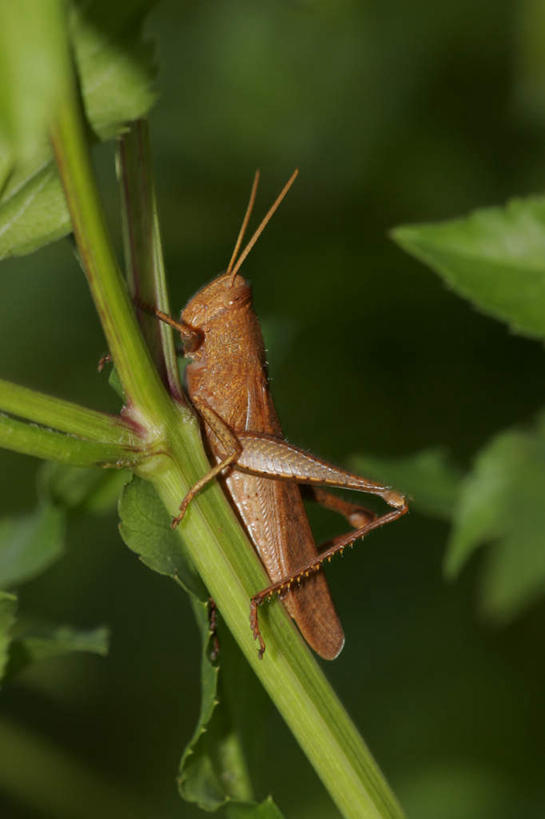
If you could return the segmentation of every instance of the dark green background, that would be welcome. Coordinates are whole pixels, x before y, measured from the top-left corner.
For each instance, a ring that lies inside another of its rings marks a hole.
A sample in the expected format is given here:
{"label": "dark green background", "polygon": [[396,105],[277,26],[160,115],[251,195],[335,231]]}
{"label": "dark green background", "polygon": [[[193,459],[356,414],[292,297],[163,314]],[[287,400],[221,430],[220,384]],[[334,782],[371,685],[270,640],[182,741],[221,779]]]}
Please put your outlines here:
{"label": "dark green background", "polygon": [[[498,429],[530,418],[543,402],[541,345],[515,336],[447,291],[433,273],[408,258],[387,239],[387,230],[400,223],[449,218],[475,207],[542,190],[545,173],[543,114],[531,49],[536,47],[539,2],[428,0],[179,3],[172,0],[157,7],[150,28],[157,34],[161,59],[160,96],[151,121],[163,237],[173,305],[177,308],[227,263],[256,166],[263,171],[257,214],[262,213],[296,165],[302,172],[292,192],[244,267],[267,335],[274,396],[289,440],[340,463],[357,453],[400,455],[442,443],[462,466]],[[455,585],[445,584],[440,570],[448,528],[414,513],[334,564],[327,572],[348,639],[341,657],[325,669],[411,817],[423,819],[503,819],[545,816],[543,774],[544,604],[501,630],[479,620],[477,597],[480,558],[474,559]],[[199,814],[177,798],[174,782],[179,757],[199,713],[198,641],[188,601],[175,585],[143,568],[121,543],[113,516],[73,521],[66,558],[20,592],[20,607],[25,614],[87,627],[106,622],[114,635],[107,660],[79,655],[34,666],[5,689],[0,720],[0,758],[18,753],[2,727],[8,725],[26,745],[19,767],[20,784],[9,783],[0,805],[7,817],[190,817]],[[4,263],[0,280],[0,376],[100,408],[116,408],[115,397],[95,367],[106,347],[84,281],[66,241],[30,257]],[[336,816],[336,811],[277,716],[263,722],[260,784],[292,819]],[[7,515],[34,505],[34,460],[2,452],[0,463],[1,509]],[[112,224],[118,225],[111,148],[96,154]],[[111,802],[93,786],[76,789],[69,764],[112,786]],[[312,511],[319,540],[343,529],[343,521]],[[44,759],[55,773],[44,785]],[[37,763],[27,750],[33,746],[42,754]]]}

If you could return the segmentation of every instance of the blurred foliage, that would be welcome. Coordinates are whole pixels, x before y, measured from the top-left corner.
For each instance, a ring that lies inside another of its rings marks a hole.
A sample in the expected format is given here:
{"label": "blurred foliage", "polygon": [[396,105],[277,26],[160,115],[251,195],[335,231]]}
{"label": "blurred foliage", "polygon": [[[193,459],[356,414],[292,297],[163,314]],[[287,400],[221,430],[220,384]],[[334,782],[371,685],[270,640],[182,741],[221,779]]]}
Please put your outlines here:
{"label": "blurred foliage", "polygon": [[[158,6],[149,29],[159,41],[161,97],[151,119],[165,249],[175,305],[183,303],[229,256],[254,167],[262,167],[266,204],[295,165],[302,169],[297,186],[244,267],[254,286],[257,311],[266,321],[273,389],[288,438],[335,461],[353,459],[414,495],[414,515],[389,530],[378,532],[328,573],[349,640],[343,653],[327,672],[367,738],[410,817],[479,819],[544,815],[543,756],[545,662],[537,648],[543,635],[542,421],[526,427],[543,405],[543,350],[457,298],[385,239],[395,224],[416,223],[393,234],[409,251],[436,268],[455,291],[523,333],[543,337],[543,203],[539,197],[453,219],[469,211],[541,191],[545,174],[542,4],[537,0],[472,4],[467,0],[370,3],[315,1],[180,4],[171,0]],[[174,783],[179,758],[199,713],[199,641],[190,610],[174,585],[144,570],[120,544],[109,509],[120,486],[104,487],[103,503],[89,501],[97,474],[55,472],[38,480],[40,501],[60,510],[68,528],[65,557],[18,591],[20,610],[37,623],[74,622],[83,633],[103,621],[112,628],[111,656],[50,658],[28,666],[5,685],[0,733],[0,808],[9,817],[201,816],[177,798]],[[113,409],[116,401],[94,368],[105,347],[79,272],[66,242],[2,265],[0,319],[2,376],[103,409]],[[111,136],[124,120],[149,107],[154,59],[146,34],[112,77],[102,74],[110,41],[133,43],[147,3],[87,4],[76,28],[84,92],[97,137]],[[261,712],[249,759],[262,796],[271,791],[287,816],[335,816],[334,809],[276,716]],[[42,95],[36,121],[15,118],[1,131],[4,186],[1,206],[17,216],[30,200],[14,198],[38,191],[35,159],[43,148],[29,137],[47,113],[48,99]],[[31,460],[3,453],[0,485],[7,524],[28,533],[33,497]],[[111,150],[103,145],[96,154],[112,225],[118,228]],[[68,230],[59,195],[42,201],[43,239]],[[501,619],[523,610],[522,616],[500,629],[475,614],[476,581],[484,569],[484,611]],[[319,540],[340,530],[325,512],[309,509]],[[447,566],[451,573],[476,552],[457,584],[444,585],[440,565],[448,543]],[[8,627],[14,615],[15,596],[2,592],[0,619]],[[38,17],[35,42],[9,41],[14,52],[40,54]],[[35,96],[50,71],[46,53],[33,73]],[[25,89],[2,83],[1,111],[10,110],[9,93],[18,99]],[[141,88],[141,107],[127,110],[128,88]],[[3,252],[13,252],[13,235],[3,235]],[[495,540],[478,558],[475,547]],[[32,537],[20,541],[32,554]],[[17,144],[16,158],[3,149]]]}
{"label": "blurred foliage", "polygon": [[[0,258],[30,252],[70,232],[70,218],[48,140],[49,117],[56,101],[60,96],[63,79],[63,4],[41,0],[23,0],[19,3],[0,3],[0,44],[4,57],[4,70],[10,81],[2,83],[0,99],[0,218],[2,225],[0,236]],[[119,134],[126,122],[146,114],[154,99],[153,81],[156,73],[153,47],[141,37],[142,20],[152,2],[110,4],[100,0],[77,2],[70,6],[70,40],[80,84],[82,99],[91,131],[97,139],[107,139]]]}
{"label": "blurred foliage", "polygon": [[398,228],[393,231],[393,237],[406,249],[438,271],[452,288],[470,300],[479,308],[507,322],[514,331],[541,338],[545,337],[545,199],[537,197],[511,201],[505,208],[493,208],[477,211],[466,218],[433,225],[423,225]]}
{"label": "blurred foliage", "polygon": [[367,475],[379,481],[386,481],[406,494],[410,500],[411,508],[430,516],[449,520],[454,513],[460,492],[463,476],[462,471],[453,464],[444,449],[436,448],[421,451],[403,458],[395,457],[387,458],[367,455],[352,458],[353,469],[361,474]]}
{"label": "blurred foliage", "polygon": [[3,678],[8,661],[9,653],[8,655],[12,629],[15,622],[16,600],[15,595],[2,591],[0,593],[0,673]]}
{"label": "blurred foliage", "polygon": [[454,518],[454,528],[448,546],[446,568],[449,574],[454,575],[476,547],[491,540],[498,544],[490,553],[485,576],[482,604],[486,613],[499,619],[509,619],[545,592],[545,552],[543,548],[543,533],[545,529],[543,498],[545,490],[545,467],[544,422],[543,416],[534,430],[512,430],[501,433],[479,452],[473,470],[464,482],[459,505]]}

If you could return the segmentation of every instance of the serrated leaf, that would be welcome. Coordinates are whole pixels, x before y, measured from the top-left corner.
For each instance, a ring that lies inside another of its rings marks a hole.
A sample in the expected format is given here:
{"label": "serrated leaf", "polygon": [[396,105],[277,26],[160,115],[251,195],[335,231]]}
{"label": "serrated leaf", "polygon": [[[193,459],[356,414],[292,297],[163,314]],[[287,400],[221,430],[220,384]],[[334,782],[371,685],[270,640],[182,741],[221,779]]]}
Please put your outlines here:
{"label": "serrated leaf", "polygon": [[253,793],[247,760],[251,758],[253,746],[260,737],[260,728],[265,710],[270,706],[251,669],[227,630],[221,630],[219,654],[222,674],[210,659],[210,633],[207,607],[198,601],[192,601],[203,641],[202,664],[202,688],[201,711],[195,731],[181,759],[178,781],[180,793],[185,800],[195,803],[205,811],[215,811],[226,805],[228,817],[270,817],[276,819],[282,816],[270,798],[260,805],[253,801]]}
{"label": "serrated leaf", "polygon": [[270,796],[258,805],[257,803],[244,805],[244,804],[231,803],[227,805],[226,812],[227,819],[283,819],[283,815]]}
{"label": "serrated leaf", "polygon": [[69,510],[79,510],[99,514],[114,508],[118,500],[124,485],[128,482],[130,473],[126,470],[104,469],[97,467],[76,467],[55,462],[44,462],[38,473],[38,491],[41,498],[54,505]]}
{"label": "serrated leaf", "polygon": [[180,583],[197,598],[206,601],[208,596],[201,580],[184,551],[180,539],[170,526],[170,519],[152,484],[137,477],[133,477],[123,490],[119,504],[120,523],[119,528],[123,540],[130,549],[138,554],[141,561],[147,566],[157,572],[171,577]]}
{"label": "serrated leaf", "polygon": [[493,541],[483,583],[483,604],[488,614],[497,618],[510,618],[545,591],[545,503],[545,425],[542,417],[531,431],[513,430],[501,433],[478,454],[473,470],[464,481],[446,556],[445,569],[448,576],[455,576],[472,553],[486,542]]}
{"label": "serrated leaf", "polygon": [[17,603],[17,599],[15,595],[0,590],[0,682],[3,678],[8,659],[8,654],[12,630],[15,620],[15,616]]}
{"label": "serrated leaf", "polygon": [[0,587],[9,587],[30,579],[43,571],[60,557],[64,548],[65,521],[64,512],[50,504],[42,504],[32,513],[16,518],[6,518],[0,522]]}
{"label": "serrated leaf", "polygon": [[382,457],[373,455],[355,456],[352,460],[354,470],[360,474],[388,484],[406,494],[410,499],[411,507],[431,516],[450,519],[458,499],[463,475],[462,471],[452,463],[445,449],[435,448],[421,451],[409,456],[398,458]]}
{"label": "serrated leaf", "polygon": [[[209,727],[211,718],[218,704],[217,692],[219,668],[213,664],[210,658],[208,606],[199,600],[191,600],[202,640],[201,669],[201,706],[199,718],[194,733],[181,758],[178,780],[180,795],[187,801],[195,803],[205,810],[214,811],[225,803],[226,795],[216,763],[216,752],[220,752],[219,737],[210,737]],[[216,717],[216,725],[220,721]],[[223,712],[219,711],[220,719]]]}
{"label": "serrated leaf", "polygon": [[478,308],[508,323],[514,331],[541,338],[545,337],[545,197],[512,200],[506,206],[477,210],[466,217],[436,224],[424,224],[399,227],[392,232],[393,237],[405,250],[433,268],[457,292],[474,303]]}
{"label": "serrated leaf", "polygon": [[[0,83],[0,113],[4,113],[4,125],[0,127],[0,190],[0,258],[28,253],[67,234],[71,225],[61,184],[52,159],[48,136],[51,112],[56,108],[51,101],[61,80],[57,63],[62,45],[58,30],[51,26],[39,26],[40,15],[48,15],[45,9],[58,7],[56,3],[45,4],[40,0],[23,0],[19,3],[3,3],[1,9],[20,9],[8,31],[15,47],[3,51],[3,76],[19,75],[24,79],[13,87],[7,82]],[[143,18],[153,2],[107,4],[102,0],[72,6],[70,32],[87,119],[93,132],[101,139],[111,138],[120,133],[129,120],[145,116],[156,97],[153,85],[156,73],[154,49],[142,34]],[[38,28],[34,23],[34,14],[24,12],[26,6],[39,7]],[[28,125],[32,135],[23,141],[18,138],[19,131]],[[40,59],[43,51],[49,56],[42,76]],[[40,48],[32,49],[32,35],[40,36]],[[43,82],[47,91],[39,94],[35,88]],[[36,79],[34,84],[28,81],[28,77]],[[31,47],[21,48],[28,41]]]}
{"label": "serrated leaf", "polygon": [[[182,797],[212,812],[233,800],[253,806],[253,798],[245,752],[251,734],[259,731],[258,712],[262,713],[268,702],[248,664],[228,632],[222,633],[220,651],[223,677],[218,679],[218,667],[211,661],[210,630],[206,589],[183,553],[178,534],[171,529],[169,517],[151,484],[135,476],[123,491],[119,506],[121,534],[125,542],[147,566],[178,581],[189,592],[202,640],[201,677],[201,711],[195,732],[182,757],[178,781]],[[223,676],[227,674],[229,679],[224,685]],[[235,701],[228,699],[231,690]]]}
{"label": "serrated leaf", "polygon": [[12,641],[9,654],[9,660],[6,670],[6,677],[10,678],[27,666],[35,662],[75,652],[93,653],[102,656],[107,656],[109,645],[109,630],[105,627],[100,627],[90,630],[80,630],[67,626],[58,626],[46,628],[42,627],[38,633],[29,633],[18,637]]}

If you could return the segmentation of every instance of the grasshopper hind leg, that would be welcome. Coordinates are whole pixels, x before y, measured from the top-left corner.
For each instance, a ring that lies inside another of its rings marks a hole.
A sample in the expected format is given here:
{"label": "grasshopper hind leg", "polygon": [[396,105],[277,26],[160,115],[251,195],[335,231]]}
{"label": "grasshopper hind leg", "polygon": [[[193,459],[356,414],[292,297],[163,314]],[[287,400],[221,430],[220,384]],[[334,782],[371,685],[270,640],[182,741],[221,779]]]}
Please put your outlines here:
{"label": "grasshopper hind leg", "polygon": [[294,587],[305,582],[310,577],[320,570],[324,563],[329,561],[337,554],[342,554],[344,549],[352,545],[371,531],[396,520],[408,512],[408,505],[404,497],[396,492],[392,492],[390,502],[394,507],[390,512],[378,517],[366,509],[344,501],[328,493],[326,498],[314,498],[323,505],[341,512],[346,517],[361,515],[369,518],[360,526],[343,535],[339,535],[323,545],[317,558],[303,566],[291,576],[269,586],[259,592],[252,597],[250,604],[250,622],[254,639],[258,639],[259,645],[258,656],[262,659],[265,649],[265,644],[259,628],[258,613],[258,608],[264,601],[272,598],[276,595],[280,596]]}

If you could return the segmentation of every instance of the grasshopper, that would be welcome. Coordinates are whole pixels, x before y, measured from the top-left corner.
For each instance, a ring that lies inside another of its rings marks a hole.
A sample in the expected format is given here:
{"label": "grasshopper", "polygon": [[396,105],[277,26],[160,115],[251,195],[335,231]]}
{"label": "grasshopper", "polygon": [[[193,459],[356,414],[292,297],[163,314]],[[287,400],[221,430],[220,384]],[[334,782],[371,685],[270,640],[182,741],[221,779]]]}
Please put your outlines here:
{"label": "grasshopper", "polygon": [[[391,488],[346,471],[286,442],[276,413],[267,376],[264,344],[258,319],[252,307],[251,287],[238,271],[297,176],[295,170],[240,255],[239,253],[255,200],[259,176],[256,172],[247,208],[227,270],[197,292],[182,311],[179,322],[155,308],[146,308],[179,332],[187,362],[185,378],[189,398],[200,419],[205,442],[213,467],[188,491],[172,524],[177,527],[195,494],[217,477],[267,571],[271,584],[253,596],[250,602],[250,622],[254,638],[259,641],[259,657],[263,656],[265,645],[258,624],[258,605],[278,594],[309,645],[324,659],[336,659],[344,644],[344,634],[320,566],[373,530],[401,517],[409,510],[405,496]],[[353,528],[348,533],[334,538],[323,551],[317,549],[306,514],[300,483],[307,495],[326,507],[342,514]],[[379,517],[365,508],[344,500],[319,487],[338,487],[379,495],[392,509]]]}

